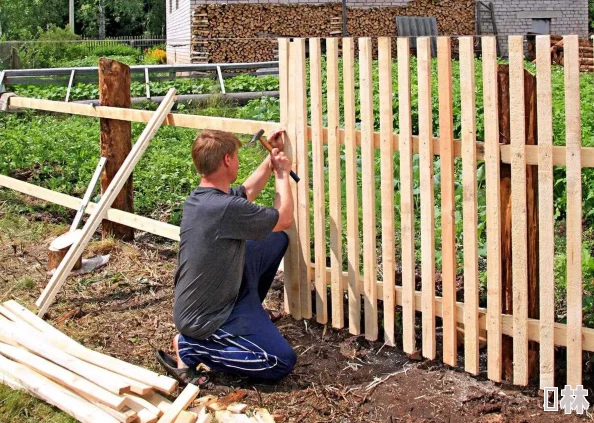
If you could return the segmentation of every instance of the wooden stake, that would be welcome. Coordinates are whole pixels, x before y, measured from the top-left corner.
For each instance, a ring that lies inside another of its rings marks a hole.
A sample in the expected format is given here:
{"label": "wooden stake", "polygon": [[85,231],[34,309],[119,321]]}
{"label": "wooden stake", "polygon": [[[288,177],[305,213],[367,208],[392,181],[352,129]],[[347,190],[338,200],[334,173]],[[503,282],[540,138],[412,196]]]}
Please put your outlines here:
{"label": "wooden stake", "polygon": [[376,245],[375,188],[374,157],[373,128],[373,84],[372,61],[372,46],[370,38],[359,38],[359,56],[361,115],[361,149],[362,161],[363,228],[364,286],[365,333],[365,338],[369,340],[376,340],[378,335],[377,294],[377,287],[375,282],[377,278]]}
{"label": "wooden stake", "polygon": [[456,267],[455,188],[453,130],[453,109],[451,43],[451,37],[439,37],[437,41],[438,53],[439,118],[441,185],[442,259],[443,332],[443,361],[450,366],[457,366],[456,317]]}
{"label": "wooden stake", "polygon": [[331,266],[332,318],[332,327],[339,329],[344,327],[343,286],[341,278],[342,270],[342,225],[340,161],[340,144],[338,138],[338,130],[340,123],[339,88],[338,55],[338,45],[337,38],[327,38],[326,43],[328,118],[328,150],[329,196],[330,242]]}
{"label": "wooden stake", "polygon": [[137,163],[148,146],[150,141],[173,106],[176,89],[170,89],[166,97],[151,120],[148,124],[122,166],[118,171],[109,188],[102,197],[97,208],[91,215],[84,226],[82,236],[71,248],[36,303],[39,308],[39,315],[43,316],[47,311],[76,261],[109,208],[113,202]]}
{"label": "wooden stake", "polygon": [[573,387],[582,384],[582,288],[582,186],[580,160],[581,132],[580,99],[580,84],[578,46],[578,36],[564,36],[565,64],[565,100],[566,122],[567,182],[567,327],[567,383]]}
{"label": "wooden stake", "polygon": [[344,114],[345,127],[344,132],[346,176],[347,237],[348,261],[348,290],[349,312],[349,333],[358,336],[361,332],[360,322],[361,318],[361,281],[359,267],[359,254],[360,254],[358,201],[357,178],[357,162],[355,120],[355,74],[354,43],[352,38],[343,38],[343,68]]}
{"label": "wooden stake", "polygon": [[395,236],[394,187],[394,151],[392,139],[393,130],[392,75],[391,38],[381,36],[378,41],[379,92],[380,96],[381,170],[381,204],[383,275],[384,288],[383,292],[384,312],[384,341],[387,345],[394,346],[395,342]]}
{"label": "wooden stake", "polygon": [[408,38],[398,38],[397,50],[398,54],[398,70],[399,120],[400,130],[398,148],[400,152],[401,207],[402,273],[403,343],[404,352],[410,354],[415,351],[415,274],[414,229],[413,177],[412,158],[413,153],[412,138],[411,95],[410,70],[410,42]]}
{"label": "wooden stake", "polygon": [[321,68],[321,43],[319,38],[313,38],[309,40],[310,62],[310,76],[312,143],[313,194],[315,251],[315,279],[316,301],[316,321],[325,325],[328,321],[328,306],[326,272],[326,243],[325,220],[325,196],[324,147],[322,137],[323,118]]}
{"label": "wooden stake", "polygon": [[526,179],[525,144],[526,135],[525,128],[524,81],[524,65],[523,36],[510,36],[509,40],[510,50],[510,116],[512,159],[511,169],[512,247],[513,305],[513,383],[519,385],[526,385],[528,381],[528,339],[526,326],[528,315],[528,279],[527,256],[527,232]]}
{"label": "wooden stake", "polygon": [[551,56],[549,49],[550,43],[550,36],[536,36],[537,86],[538,120],[539,161],[538,170],[539,200],[539,228],[541,240],[539,245],[540,323],[540,389],[554,386],[554,333],[555,311],[554,250],[553,165],[553,151],[552,140],[553,136],[552,109]]}
{"label": "wooden stake", "polygon": [[485,123],[485,157],[486,179],[487,235],[487,304],[488,360],[487,369],[489,379],[501,382],[502,356],[501,281],[501,240],[500,195],[500,162],[498,112],[496,37],[482,37],[483,75],[483,83]]}
{"label": "wooden stake", "polygon": [[476,131],[476,115],[474,54],[473,37],[460,37],[460,69],[462,116],[462,144],[463,152],[462,156],[463,174],[463,236],[464,258],[464,314],[465,342],[464,346],[465,354],[465,370],[476,376],[479,372],[479,337],[478,314],[479,297],[478,274],[478,237],[477,233],[478,219],[477,190]]}
{"label": "wooden stake", "polygon": [[433,145],[432,141],[433,133],[431,87],[431,62],[430,41],[428,37],[421,37],[417,40],[418,62],[418,94],[419,116],[419,152],[421,203],[421,261],[423,310],[422,315],[422,350],[423,356],[429,359],[434,359],[436,355],[435,310],[435,239],[433,169]]}
{"label": "wooden stake", "polygon": [[[131,122],[119,120],[100,118],[101,137],[101,156],[107,158],[107,162],[101,178],[102,195],[106,191],[131,150],[132,146],[131,137]],[[99,58],[99,85],[100,105],[125,108],[131,108],[130,77],[130,67],[113,59]],[[113,203],[113,207],[130,213],[134,213],[133,198],[133,189],[132,176],[130,176]],[[102,223],[102,236],[113,236],[117,239],[130,240],[134,238],[134,230],[130,227],[117,224],[105,219]]]}

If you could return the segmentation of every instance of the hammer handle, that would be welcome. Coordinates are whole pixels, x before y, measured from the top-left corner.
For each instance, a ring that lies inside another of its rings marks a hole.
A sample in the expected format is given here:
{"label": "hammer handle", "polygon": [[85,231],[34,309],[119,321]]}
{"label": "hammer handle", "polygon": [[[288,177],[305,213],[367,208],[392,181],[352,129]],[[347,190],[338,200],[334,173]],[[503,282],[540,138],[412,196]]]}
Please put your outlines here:
{"label": "hammer handle", "polygon": [[[260,137],[259,139],[261,143],[269,152],[270,153],[272,153],[272,147],[269,142]],[[292,169],[290,172],[291,179],[292,178],[296,183],[300,181],[300,179],[297,175]]]}

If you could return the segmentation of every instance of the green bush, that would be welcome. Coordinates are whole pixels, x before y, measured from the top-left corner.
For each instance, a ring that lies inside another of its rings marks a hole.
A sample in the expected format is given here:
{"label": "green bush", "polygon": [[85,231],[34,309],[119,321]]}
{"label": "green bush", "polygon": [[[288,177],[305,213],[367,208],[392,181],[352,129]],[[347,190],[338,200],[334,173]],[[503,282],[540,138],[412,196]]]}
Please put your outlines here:
{"label": "green bush", "polygon": [[125,56],[112,55],[108,56],[88,56],[83,58],[71,60],[64,61],[59,63],[59,67],[96,67],[98,63],[100,57],[107,57],[111,59],[116,60],[130,66],[139,64],[139,59],[135,56]]}
{"label": "green bush", "polygon": [[36,42],[26,43],[19,49],[18,54],[22,67],[27,68],[37,68],[56,67],[56,64],[66,60],[73,60],[85,56],[83,47],[79,42],[75,42],[81,38],[68,30],[54,26],[50,26],[48,30],[41,33]]}
{"label": "green bush", "polygon": [[120,56],[129,56],[138,57],[142,56],[142,52],[140,50],[123,43],[117,43],[119,44],[107,45],[102,45],[91,48],[93,49],[86,48],[89,52],[89,56],[103,57]]}

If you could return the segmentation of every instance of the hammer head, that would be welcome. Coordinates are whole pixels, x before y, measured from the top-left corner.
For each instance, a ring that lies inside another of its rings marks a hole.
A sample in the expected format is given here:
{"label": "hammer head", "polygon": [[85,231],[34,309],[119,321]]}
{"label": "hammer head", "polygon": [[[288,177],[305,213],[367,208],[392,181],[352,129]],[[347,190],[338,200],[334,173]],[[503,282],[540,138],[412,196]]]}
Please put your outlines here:
{"label": "hammer head", "polygon": [[255,134],[254,134],[249,143],[251,144],[254,143],[262,137],[265,131],[262,129],[261,129]]}

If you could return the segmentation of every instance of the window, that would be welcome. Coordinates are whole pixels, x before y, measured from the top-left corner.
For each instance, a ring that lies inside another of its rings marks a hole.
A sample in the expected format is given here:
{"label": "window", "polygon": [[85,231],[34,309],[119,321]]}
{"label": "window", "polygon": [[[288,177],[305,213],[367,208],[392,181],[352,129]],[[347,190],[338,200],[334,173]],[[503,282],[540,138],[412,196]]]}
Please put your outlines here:
{"label": "window", "polygon": [[550,18],[539,18],[537,19],[532,19],[531,29],[531,33],[536,34],[548,35],[550,34],[551,20]]}
{"label": "window", "polygon": [[179,0],[176,0],[176,10],[179,9]]}
{"label": "window", "polygon": [[172,13],[173,9],[173,0],[169,0],[169,12]]}

